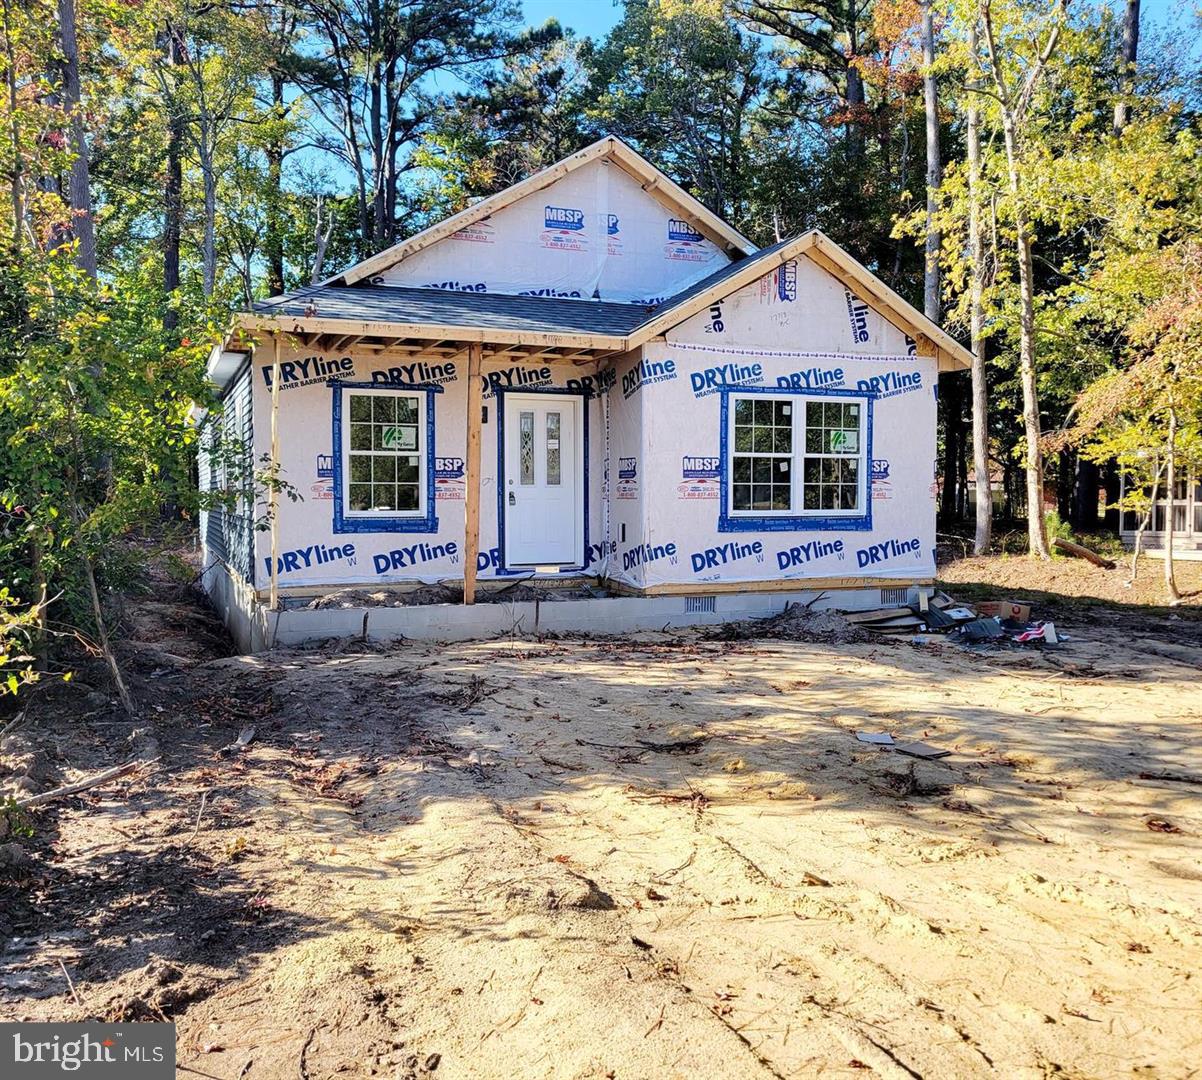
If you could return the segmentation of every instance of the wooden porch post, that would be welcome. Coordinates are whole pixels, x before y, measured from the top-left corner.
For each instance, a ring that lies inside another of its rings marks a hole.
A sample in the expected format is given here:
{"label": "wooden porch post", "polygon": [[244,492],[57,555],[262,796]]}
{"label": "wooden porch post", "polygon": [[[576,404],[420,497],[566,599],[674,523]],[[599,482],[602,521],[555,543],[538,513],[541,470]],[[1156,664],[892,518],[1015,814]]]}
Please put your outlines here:
{"label": "wooden porch post", "polygon": [[269,610],[276,611],[278,602],[278,546],[279,542],[278,517],[278,430],[279,393],[281,373],[280,368],[281,347],[279,335],[276,331],[272,336],[273,352],[271,399],[270,434],[269,487],[268,493],[270,526],[271,558],[269,602]]}
{"label": "wooden porch post", "polygon": [[470,343],[468,353],[467,413],[467,438],[465,480],[465,533],[463,549],[464,589],[464,605],[474,604],[475,598],[479,544],[479,522],[481,466],[482,387],[481,374],[483,344]]}

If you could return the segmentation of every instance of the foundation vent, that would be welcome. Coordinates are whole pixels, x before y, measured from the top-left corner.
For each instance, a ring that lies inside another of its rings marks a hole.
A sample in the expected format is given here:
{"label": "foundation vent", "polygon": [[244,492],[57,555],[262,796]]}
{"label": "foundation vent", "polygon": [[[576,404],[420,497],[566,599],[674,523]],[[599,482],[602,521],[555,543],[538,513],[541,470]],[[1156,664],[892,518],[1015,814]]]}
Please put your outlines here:
{"label": "foundation vent", "polygon": [[906,605],[908,598],[908,588],[884,588],[880,590],[880,603],[883,605]]}
{"label": "foundation vent", "polygon": [[716,596],[712,595],[708,596],[689,596],[685,598],[685,614],[704,613],[716,613]]}

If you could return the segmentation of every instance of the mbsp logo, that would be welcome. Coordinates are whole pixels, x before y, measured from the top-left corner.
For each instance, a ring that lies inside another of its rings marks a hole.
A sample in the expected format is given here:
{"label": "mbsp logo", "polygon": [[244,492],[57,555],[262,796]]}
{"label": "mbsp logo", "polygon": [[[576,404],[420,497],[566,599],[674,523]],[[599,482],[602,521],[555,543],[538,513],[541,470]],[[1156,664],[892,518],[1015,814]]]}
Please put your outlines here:
{"label": "mbsp logo", "polygon": [[904,540],[890,539],[878,544],[872,544],[857,550],[856,555],[858,567],[863,568],[884,562],[888,562],[911,553],[918,557],[920,556],[920,540],[916,537]]}
{"label": "mbsp logo", "polygon": [[465,466],[464,459],[456,457],[435,457],[435,482],[441,480],[462,479],[465,474]]}
{"label": "mbsp logo", "polygon": [[573,231],[582,231],[584,227],[584,213],[579,209],[549,206],[544,207],[545,213],[544,225],[546,229]]}
{"label": "mbsp logo", "polygon": [[166,1080],[175,1076],[176,1025],[167,1022],[110,1024],[86,1023],[14,1023],[0,1025],[0,1076],[18,1078],[41,1078],[65,1073],[98,1080]]}
{"label": "mbsp logo", "polygon": [[637,476],[637,458],[633,457],[619,457],[618,480],[634,480]]}
{"label": "mbsp logo", "polygon": [[777,291],[779,299],[786,302],[795,302],[797,295],[797,261],[789,261],[782,264],[777,270]]}
{"label": "mbsp logo", "polygon": [[612,236],[618,235],[619,231],[619,219],[617,215],[611,213],[607,215],[607,235]]}
{"label": "mbsp logo", "polygon": [[667,236],[670,242],[700,243],[704,241],[704,236],[685,221],[676,219],[668,219]]}
{"label": "mbsp logo", "polygon": [[332,479],[334,474],[333,463],[333,456],[329,455],[317,454],[317,469],[316,474],[319,479]]}
{"label": "mbsp logo", "polygon": [[871,461],[870,472],[870,479],[873,481],[879,481],[888,480],[890,475],[890,462],[886,459],[875,459]]}
{"label": "mbsp logo", "polygon": [[677,378],[676,364],[674,360],[652,361],[644,359],[622,377],[622,389],[624,398],[628,399],[644,385],[651,383],[673,380]]}
{"label": "mbsp logo", "polygon": [[694,395],[698,398],[715,393],[725,388],[762,382],[763,376],[762,364],[757,363],[741,365],[734,363],[730,363],[708,368],[690,374],[690,382]]}
{"label": "mbsp logo", "polygon": [[[326,359],[317,354],[301,359],[280,362],[280,390],[309,385],[354,373],[354,360],[348,356],[335,359]],[[273,365],[265,365],[261,368],[265,383],[268,388],[272,387]]]}
{"label": "mbsp logo", "polygon": [[719,477],[720,458],[707,456],[684,456],[682,460],[682,478],[686,480],[695,479],[715,479]]}

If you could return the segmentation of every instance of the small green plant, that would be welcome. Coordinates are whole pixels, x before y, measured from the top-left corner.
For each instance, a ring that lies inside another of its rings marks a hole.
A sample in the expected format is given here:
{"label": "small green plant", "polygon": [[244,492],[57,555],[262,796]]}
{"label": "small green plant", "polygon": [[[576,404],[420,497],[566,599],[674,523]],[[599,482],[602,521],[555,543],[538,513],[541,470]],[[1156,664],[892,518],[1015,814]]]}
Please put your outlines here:
{"label": "small green plant", "polygon": [[[1050,542],[1057,538],[1072,542],[1074,538],[1074,533],[1069,523],[1064,521],[1060,516],[1058,510],[1053,509],[1045,514],[1045,525],[1049,541]],[[1052,555],[1059,555],[1058,550],[1053,546]]]}
{"label": "small green plant", "polygon": [[34,836],[35,831],[27,815],[19,806],[13,796],[6,796],[0,803],[0,820],[4,821],[7,827],[0,830],[0,834],[24,839],[28,839]]}

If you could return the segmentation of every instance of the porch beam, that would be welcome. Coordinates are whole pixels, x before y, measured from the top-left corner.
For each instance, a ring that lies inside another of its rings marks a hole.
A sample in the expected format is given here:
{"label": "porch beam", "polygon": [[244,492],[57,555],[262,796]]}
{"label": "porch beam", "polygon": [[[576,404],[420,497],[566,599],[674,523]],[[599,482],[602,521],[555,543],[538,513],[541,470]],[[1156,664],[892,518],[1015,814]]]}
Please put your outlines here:
{"label": "porch beam", "polygon": [[467,440],[465,470],[465,530],[463,550],[464,588],[464,605],[472,605],[475,601],[479,539],[481,466],[482,387],[481,374],[483,344],[473,342],[468,348],[467,412]]}

